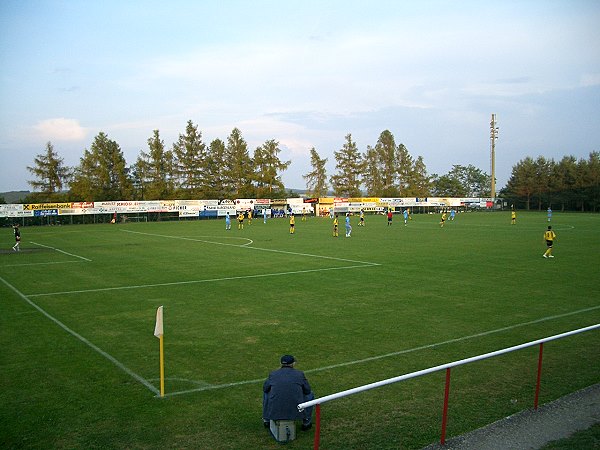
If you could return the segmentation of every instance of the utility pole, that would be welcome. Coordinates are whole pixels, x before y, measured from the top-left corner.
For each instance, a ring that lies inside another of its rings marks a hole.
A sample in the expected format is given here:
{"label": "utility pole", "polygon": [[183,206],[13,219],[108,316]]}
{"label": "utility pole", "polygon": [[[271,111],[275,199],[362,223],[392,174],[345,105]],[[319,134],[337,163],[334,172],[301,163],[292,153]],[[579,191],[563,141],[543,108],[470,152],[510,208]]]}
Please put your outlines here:
{"label": "utility pole", "polygon": [[492,114],[491,118],[490,127],[490,137],[491,155],[490,153],[491,161],[491,196],[494,200],[496,196],[495,183],[495,142],[498,138],[499,129],[497,125],[496,118],[496,114]]}

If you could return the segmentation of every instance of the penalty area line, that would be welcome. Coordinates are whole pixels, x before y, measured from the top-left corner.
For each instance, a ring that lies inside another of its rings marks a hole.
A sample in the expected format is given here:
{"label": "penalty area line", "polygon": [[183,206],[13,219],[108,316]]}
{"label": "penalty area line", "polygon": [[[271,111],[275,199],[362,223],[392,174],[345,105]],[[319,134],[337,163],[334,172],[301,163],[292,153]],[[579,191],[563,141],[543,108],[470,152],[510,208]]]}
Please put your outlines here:
{"label": "penalty area line", "polygon": [[93,260],[84,257],[67,252],[57,248],[37,243],[32,241],[31,243],[38,246],[46,248],[51,249],[69,256],[75,257],[86,261],[90,262]]}
{"label": "penalty area line", "polygon": [[156,395],[160,395],[160,391],[145,379],[128,368],[115,358],[63,323],[32,301],[24,294],[3,278],[0,276],[0,280],[3,283],[14,292],[23,300],[61,328],[98,353],[133,378],[138,381]]}
{"label": "penalty area line", "polygon": [[184,285],[206,283],[226,281],[246,279],[272,277],[327,271],[369,267],[378,265],[379,264],[363,265],[346,266],[326,268],[312,269],[293,271],[251,275],[227,277],[209,279],[184,281],[137,285],[80,290],[55,292],[35,294],[28,294],[29,298],[37,297],[59,295],[76,294],[111,291],[122,290],[147,288]]}
{"label": "penalty area line", "polygon": [[83,262],[81,261],[56,261],[52,262],[47,262],[33,263],[11,264],[5,265],[1,267],[14,267],[27,266],[48,265],[65,264],[76,263],[78,264]]}
{"label": "penalty area line", "polygon": [[381,264],[372,262],[352,260],[351,259],[341,258],[324,255],[319,255],[274,249],[249,246],[251,244],[244,244],[242,245],[210,241],[194,238],[182,237],[149,233],[139,232],[128,230],[120,230],[124,232],[149,236],[160,237],[170,239],[193,241],[225,246],[230,246],[238,248],[246,248],[252,250],[262,251],[308,257],[325,259],[362,264],[366,266],[371,265],[381,265]]}

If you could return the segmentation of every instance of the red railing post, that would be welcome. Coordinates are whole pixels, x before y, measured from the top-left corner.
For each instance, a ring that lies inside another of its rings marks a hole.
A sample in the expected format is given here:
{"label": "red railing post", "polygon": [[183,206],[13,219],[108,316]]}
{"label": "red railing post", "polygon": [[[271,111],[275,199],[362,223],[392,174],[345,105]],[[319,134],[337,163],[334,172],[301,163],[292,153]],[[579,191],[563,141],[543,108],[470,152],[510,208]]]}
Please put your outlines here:
{"label": "red railing post", "polygon": [[316,415],[315,422],[316,420],[315,429],[314,446],[314,450],[319,450],[320,440],[320,404],[316,404]]}
{"label": "red railing post", "polygon": [[537,411],[538,405],[539,396],[541,381],[542,362],[543,350],[543,341],[539,346],[538,368],[537,375],[536,389],[535,392],[534,407]]}
{"label": "red railing post", "polygon": [[442,421],[441,442],[440,440],[441,446],[445,444],[446,429],[447,421],[447,415],[449,395],[450,382],[451,368],[446,368],[446,373],[445,392],[444,397],[443,414]]}

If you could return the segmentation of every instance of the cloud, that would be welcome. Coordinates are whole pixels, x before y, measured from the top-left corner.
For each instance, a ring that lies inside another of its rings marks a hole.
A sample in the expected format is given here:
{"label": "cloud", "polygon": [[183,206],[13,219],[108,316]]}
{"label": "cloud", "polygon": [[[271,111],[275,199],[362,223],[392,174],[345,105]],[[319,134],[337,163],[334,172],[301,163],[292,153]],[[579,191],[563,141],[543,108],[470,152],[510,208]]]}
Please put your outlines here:
{"label": "cloud", "polygon": [[581,78],[581,85],[585,87],[600,85],[600,73],[585,73]]}
{"label": "cloud", "polygon": [[83,140],[86,136],[87,133],[85,128],[80,125],[78,121],[74,119],[58,118],[41,120],[34,128],[41,137],[46,140],[67,141],[76,141]]}
{"label": "cloud", "polygon": [[520,76],[522,77],[517,77],[501,79],[496,80],[497,83],[504,84],[518,84],[527,83],[531,81],[531,77],[525,76]]}
{"label": "cloud", "polygon": [[67,87],[59,88],[59,91],[64,92],[74,92],[80,90],[80,87],[75,85]]}

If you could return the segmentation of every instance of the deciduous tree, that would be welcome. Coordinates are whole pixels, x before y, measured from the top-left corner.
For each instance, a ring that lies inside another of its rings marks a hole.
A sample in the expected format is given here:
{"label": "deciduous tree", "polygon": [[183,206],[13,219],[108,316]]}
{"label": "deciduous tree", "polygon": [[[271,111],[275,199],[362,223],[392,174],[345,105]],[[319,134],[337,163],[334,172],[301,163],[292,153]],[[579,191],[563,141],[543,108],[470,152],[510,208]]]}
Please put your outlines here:
{"label": "deciduous tree", "polygon": [[531,197],[536,190],[535,181],[536,168],[534,160],[530,157],[527,157],[513,166],[511,176],[508,181],[505,191],[510,196],[521,197],[525,199],[526,209],[529,210],[530,206]]}
{"label": "deciduous tree", "polygon": [[423,197],[429,197],[431,190],[431,185],[430,178],[427,173],[427,169],[422,156],[418,156],[414,163],[405,193],[406,196]]}
{"label": "deciduous tree", "polygon": [[458,179],[454,177],[449,174],[446,174],[439,176],[435,174],[432,177],[432,195],[438,197],[466,197],[464,188]]}

